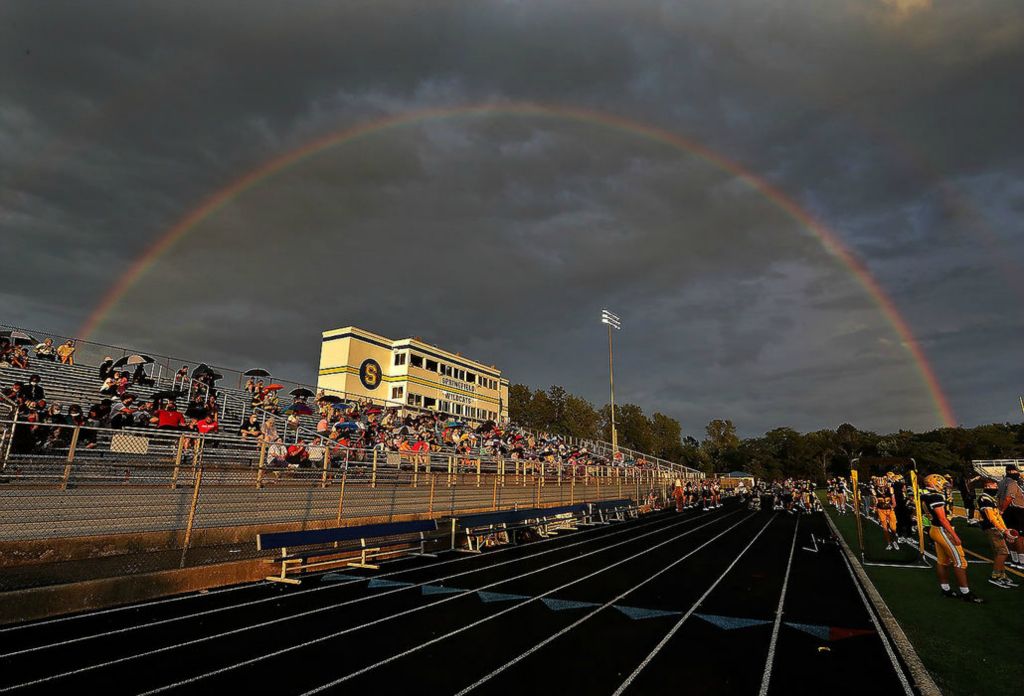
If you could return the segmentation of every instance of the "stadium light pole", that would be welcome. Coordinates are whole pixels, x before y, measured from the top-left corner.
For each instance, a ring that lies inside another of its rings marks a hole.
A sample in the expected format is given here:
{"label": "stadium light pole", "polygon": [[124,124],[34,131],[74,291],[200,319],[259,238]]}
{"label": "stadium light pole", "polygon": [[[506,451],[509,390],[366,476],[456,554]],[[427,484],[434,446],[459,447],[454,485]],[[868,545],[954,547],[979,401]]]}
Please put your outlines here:
{"label": "stadium light pole", "polygon": [[609,368],[610,394],[611,426],[612,446],[613,455],[618,453],[617,432],[615,418],[614,386],[612,329],[621,330],[621,321],[619,317],[606,309],[602,309],[601,322],[608,326]]}

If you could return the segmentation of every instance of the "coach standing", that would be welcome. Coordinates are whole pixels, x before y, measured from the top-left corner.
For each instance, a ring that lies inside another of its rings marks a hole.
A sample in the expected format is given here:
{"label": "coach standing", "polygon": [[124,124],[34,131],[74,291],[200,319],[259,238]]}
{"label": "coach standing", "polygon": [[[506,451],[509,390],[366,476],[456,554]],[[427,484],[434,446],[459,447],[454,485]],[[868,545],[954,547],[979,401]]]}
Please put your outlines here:
{"label": "coach standing", "polygon": [[[1024,529],[1024,491],[1021,486],[1021,475],[1017,466],[1012,464],[1005,467],[1005,477],[1000,483],[998,490],[998,496],[999,506],[1007,528],[1015,530],[1019,533]],[[1024,538],[1018,536],[1009,550],[1011,559],[1007,565],[1018,570],[1024,570]]]}

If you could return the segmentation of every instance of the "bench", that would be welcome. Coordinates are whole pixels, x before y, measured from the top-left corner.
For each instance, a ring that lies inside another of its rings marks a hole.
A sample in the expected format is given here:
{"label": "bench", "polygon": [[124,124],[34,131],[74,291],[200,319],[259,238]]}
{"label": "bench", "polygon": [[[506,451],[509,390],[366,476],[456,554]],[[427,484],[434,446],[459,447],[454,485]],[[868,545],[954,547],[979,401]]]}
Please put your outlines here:
{"label": "bench", "polygon": [[[400,554],[431,557],[435,555],[426,552],[426,543],[431,540],[427,534],[437,531],[437,520],[418,520],[412,521],[286,532],[257,534],[257,550],[280,549],[281,555],[267,561],[280,564],[280,574],[266,577],[271,581],[300,585],[300,581],[288,574],[340,565],[377,570],[380,566],[369,562],[382,556]],[[313,547],[290,553],[288,548]]]}
{"label": "bench", "polygon": [[[588,505],[582,504],[549,508],[514,509],[463,516],[451,519],[451,549],[471,553],[480,553],[482,544],[488,537],[496,537],[505,544],[515,544],[514,532],[520,529],[535,528],[541,536],[546,536],[567,530],[575,530],[577,520],[588,514]],[[458,529],[462,530],[466,538],[466,548],[456,548],[455,543]]]}
{"label": "bench", "polygon": [[608,524],[613,521],[624,521],[638,516],[639,512],[637,504],[630,499],[618,499],[620,500],[601,501],[590,504],[590,514],[584,524]]}

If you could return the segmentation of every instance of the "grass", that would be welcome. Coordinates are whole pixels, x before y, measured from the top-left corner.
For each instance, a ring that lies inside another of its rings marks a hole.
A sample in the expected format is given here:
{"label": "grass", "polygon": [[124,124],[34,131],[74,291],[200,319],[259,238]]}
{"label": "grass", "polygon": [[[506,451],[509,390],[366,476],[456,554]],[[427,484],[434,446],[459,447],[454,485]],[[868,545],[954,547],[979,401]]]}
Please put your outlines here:
{"label": "grass", "polygon": [[[1024,631],[1024,587],[1008,590],[996,588],[986,581],[992,569],[989,564],[971,563],[968,568],[968,578],[973,591],[987,600],[985,605],[970,605],[940,596],[934,568],[890,568],[869,566],[865,569],[943,692],[951,696],[966,696],[988,694],[1002,685],[1021,684],[1024,680],[1024,662],[1019,658],[1020,641]],[[955,525],[965,547],[991,558],[991,549],[983,532],[958,518]],[[826,509],[852,549],[858,550],[855,519],[851,513],[841,517],[826,503]],[[882,534],[875,524],[865,523],[865,536]],[[933,552],[930,541],[926,539],[926,549]],[[1024,586],[1024,578],[1014,577]]]}

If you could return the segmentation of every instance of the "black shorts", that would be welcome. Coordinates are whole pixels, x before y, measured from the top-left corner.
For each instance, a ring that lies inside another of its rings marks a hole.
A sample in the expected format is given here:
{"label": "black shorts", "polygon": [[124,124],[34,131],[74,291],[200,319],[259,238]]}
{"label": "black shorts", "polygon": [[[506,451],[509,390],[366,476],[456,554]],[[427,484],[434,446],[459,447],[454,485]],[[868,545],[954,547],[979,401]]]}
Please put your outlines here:
{"label": "black shorts", "polygon": [[1008,528],[1013,529],[1024,534],[1024,508],[1012,506],[1007,507],[1003,515],[1004,522]]}

